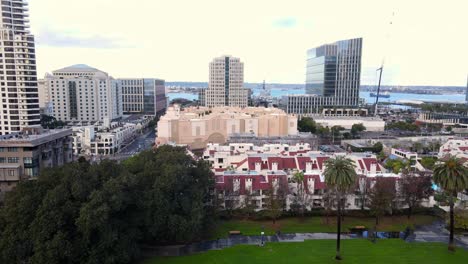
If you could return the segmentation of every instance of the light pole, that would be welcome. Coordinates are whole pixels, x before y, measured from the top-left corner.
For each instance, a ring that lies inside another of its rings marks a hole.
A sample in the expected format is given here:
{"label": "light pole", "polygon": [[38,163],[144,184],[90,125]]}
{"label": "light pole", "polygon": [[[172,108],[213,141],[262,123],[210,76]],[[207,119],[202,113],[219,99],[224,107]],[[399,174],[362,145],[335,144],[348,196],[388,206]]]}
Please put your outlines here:
{"label": "light pole", "polygon": [[264,245],[264,227],[262,224],[261,238],[261,245],[259,246],[263,247]]}

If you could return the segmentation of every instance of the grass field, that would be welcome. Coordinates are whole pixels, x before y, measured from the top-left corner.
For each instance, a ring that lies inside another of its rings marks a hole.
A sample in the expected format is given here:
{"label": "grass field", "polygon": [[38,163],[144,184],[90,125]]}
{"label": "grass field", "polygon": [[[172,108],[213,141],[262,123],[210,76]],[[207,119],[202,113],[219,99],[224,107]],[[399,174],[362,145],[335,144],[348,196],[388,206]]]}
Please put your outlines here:
{"label": "grass field", "polygon": [[[229,231],[240,231],[245,235],[259,235],[263,226],[265,234],[270,235],[279,230],[283,233],[302,233],[325,232],[336,232],[336,217],[330,217],[328,223],[325,217],[310,217],[300,218],[294,217],[277,220],[275,224],[271,221],[236,220],[223,221],[219,222],[216,229],[210,238],[214,239],[227,237]],[[381,219],[378,228],[379,231],[403,231],[407,226],[422,225],[427,225],[438,219],[436,217],[427,215],[415,215],[409,220],[404,216],[385,217]],[[345,217],[342,227],[343,232],[349,231],[349,228],[357,226],[364,226],[369,228],[373,228],[375,222],[374,218]]]}
{"label": "grass field", "polygon": [[204,253],[189,256],[177,257],[160,257],[146,260],[144,264],[174,264],[197,263],[231,264],[247,263],[251,264],[262,263],[276,264],[277,263],[286,263],[290,264],[297,263],[340,263],[344,264],[389,263],[393,264],[406,263],[423,264],[456,263],[466,263],[468,256],[468,251],[463,249],[459,249],[454,253],[448,252],[447,245],[438,243],[407,243],[398,239],[379,240],[375,245],[368,240],[344,240],[342,243],[342,254],[343,260],[339,262],[334,260],[335,252],[335,240],[313,240],[297,243],[269,243],[264,247],[249,245],[241,245],[217,251],[211,251]]}

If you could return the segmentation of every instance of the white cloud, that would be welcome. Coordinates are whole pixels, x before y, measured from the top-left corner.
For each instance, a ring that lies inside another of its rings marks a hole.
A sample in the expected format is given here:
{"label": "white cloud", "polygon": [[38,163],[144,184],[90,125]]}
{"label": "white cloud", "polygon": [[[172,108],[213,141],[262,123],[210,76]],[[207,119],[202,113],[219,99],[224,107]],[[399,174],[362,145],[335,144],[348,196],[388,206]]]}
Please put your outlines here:
{"label": "white cloud", "polygon": [[[303,83],[305,79],[305,59],[306,50],[315,46],[341,39],[359,37],[364,38],[362,83],[374,83],[375,70],[385,58],[384,84],[400,84],[465,85],[468,68],[468,37],[466,33],[468,2],[463,0],[441,1],[437,0],[415,1],[398,0],[382,1],[319,1],[229,0],[140,0],[136,1],[110,0],[30,0],[30,11],[32,30],[40,39],[37,46],[39,74],[81,62],[111,73],[115,77],[147,76],[164,78],[168,80],[208,81],[208,64],[211,59],[223,54],[230,54],[241,58],[245,63],[245,81],[258,82],[265,79],[269,82]],[[73,45],[52,48],[50,43],[58,42],[62,44],[84,39],[87,44],[84,48]],[[56,33],[48,41],[40,38],[43,31]]]}

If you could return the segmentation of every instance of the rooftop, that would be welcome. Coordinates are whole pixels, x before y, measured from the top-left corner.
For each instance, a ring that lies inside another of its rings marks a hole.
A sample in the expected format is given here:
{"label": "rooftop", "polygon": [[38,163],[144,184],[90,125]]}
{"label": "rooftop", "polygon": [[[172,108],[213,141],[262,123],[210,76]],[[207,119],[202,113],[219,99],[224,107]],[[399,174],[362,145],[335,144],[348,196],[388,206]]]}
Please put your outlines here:
{"label": "rooftop", "polygon": [[0,136],[0,147],[31,147],[40,145],[60,138],[72,135],[72,129],[56,129],[52,130],[44,130],[39,133],[34,133],[30,134],[24,133],[18,133]]}

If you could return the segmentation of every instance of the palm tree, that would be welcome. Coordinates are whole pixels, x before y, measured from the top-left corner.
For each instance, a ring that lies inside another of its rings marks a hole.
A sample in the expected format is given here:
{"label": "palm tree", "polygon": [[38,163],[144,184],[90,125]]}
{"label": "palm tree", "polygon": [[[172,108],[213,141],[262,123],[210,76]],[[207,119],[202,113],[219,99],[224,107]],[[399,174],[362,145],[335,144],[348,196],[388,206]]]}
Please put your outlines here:
{"label": "palm tree", "polygon": [[325,169],[324,173],[325,181],[328,187],[336,189],[338,203],[337,226],[337,232],[336,259],[341,261],[340,248],[341,224],[341,211],[343,206],[342,201],[342,196],[355,184],[357,177],[355,170],[355,165],[353,161],[349,159],[344,156],[337,156],[337,157],[328,159],[325,163]]}
{"label": "palm tree", "polygon": [[441,188],[448,193],[449,197],[450,211],[450,234],[448,250],[455,251],[454,240],[454,199],[457,195],[457,193],[463,191],[464,189],[468,189],[468,168],[464,164],[462,160],[456,157],[448,155],[443,159],[441,163],[437,164],[434,169],[433,178],[434,182]]}

